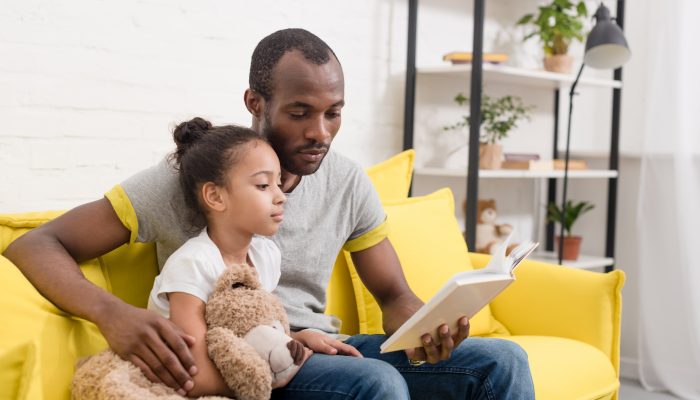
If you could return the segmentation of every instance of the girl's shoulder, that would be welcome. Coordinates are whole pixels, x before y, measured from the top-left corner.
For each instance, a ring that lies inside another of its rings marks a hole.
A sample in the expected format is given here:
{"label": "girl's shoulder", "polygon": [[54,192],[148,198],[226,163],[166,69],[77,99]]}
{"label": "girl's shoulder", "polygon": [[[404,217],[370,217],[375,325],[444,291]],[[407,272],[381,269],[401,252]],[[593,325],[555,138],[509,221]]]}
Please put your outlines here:
{"label": "girl's shoulder", "polygon": [[280,251],[277,245],[270,239],[266,237],[262,236],[255,235],[252,239],[250,246],[251,253],[256,253],[256,255],[260,255],[269,256],[275,258],[280,258],[281,256]]}
{"label": "girl's shoulder", "polygon": [[166,262],[165,265],[171,264],[176,261],[187,260],[206,260],[220,256],[218,249],[208,236],[205,229],[200,234],[189,239],[170,256]]}

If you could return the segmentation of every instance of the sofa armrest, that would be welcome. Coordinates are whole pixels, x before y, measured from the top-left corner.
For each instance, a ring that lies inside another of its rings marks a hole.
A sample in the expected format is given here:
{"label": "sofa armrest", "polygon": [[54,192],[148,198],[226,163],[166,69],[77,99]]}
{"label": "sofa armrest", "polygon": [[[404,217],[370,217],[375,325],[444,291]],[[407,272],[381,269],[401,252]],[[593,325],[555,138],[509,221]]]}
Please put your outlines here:
{"label": "sofa armrest", "polygon": [[[621,292],[625,279],[624,272],[618,270],[608,273],[600,273],[526,260],[516,269],[516,281],[511,285],[491,303],[492,314],[514,335],[537,335],[563,337],[578,340],[589,344],[599,349],[610,358],[616,371],[619,372],[619,362],[621,299]],[[470,253],[470,257],[475,268],[484,267],[491,257],[487,255]]]}

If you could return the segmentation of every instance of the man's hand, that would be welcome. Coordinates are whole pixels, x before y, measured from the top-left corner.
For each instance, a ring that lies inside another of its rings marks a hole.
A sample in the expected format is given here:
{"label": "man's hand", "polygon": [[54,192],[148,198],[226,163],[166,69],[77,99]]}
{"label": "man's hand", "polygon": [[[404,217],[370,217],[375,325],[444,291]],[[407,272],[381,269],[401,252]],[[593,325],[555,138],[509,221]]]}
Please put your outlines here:
{"label": "man's hand", "polygon": [[163,383],[177,391],[183,396],[195,386],[192,377],[198,372],[189,348],[194,344],[194,338],[184,333],[172,322],[151,311],[137,308],[124,303],[102,317],[96,322],[112,350],[122,358],[137,365],[148,379],[157,383]]}
{"label": "man's hand", "polygon": [[312,351],[304,346],[300,341],[296,340],[291,340],[287,343],[287,347],[290,352],[290,354],[294,361],[294,364],[298,366],[302,364],[312,353]]}
{"label": "man's hand", "polygon": [[424,347],[405,350],[408,359],[412,361],[426,361],[432,364],[449,359],[453,350],[465,339],[469,336],[469,321],[467,317],[463,317],[458,320],[458,332],[451,334],[449,328],[446,324],[441,325],[438,329],[440,343],[434,342],[430,334],[424,334],[421,338]]}
{"label": "man's hand", "polygon": [[297,340],[314,352],[332,355],[337,355],[337,354],[353,356],[361,358],[364,356],[354,347],[316,331],[310,329],[306,329],[299,332],[293,333],[293,338]]}

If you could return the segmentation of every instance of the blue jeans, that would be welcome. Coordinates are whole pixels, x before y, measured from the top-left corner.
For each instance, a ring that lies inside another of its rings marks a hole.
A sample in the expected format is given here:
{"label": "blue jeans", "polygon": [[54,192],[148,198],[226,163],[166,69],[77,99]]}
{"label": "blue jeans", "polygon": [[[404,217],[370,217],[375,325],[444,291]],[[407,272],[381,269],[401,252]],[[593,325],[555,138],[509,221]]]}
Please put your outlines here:
{"label": "blue jeans", "polygon": [[334,356],[315,354],[307,361],[295,377],[286,387],[273,391],[272,399],[383,399],[520,399],[535,399],[534,390],[526,353],[516,344],[505,340],[485,338],[470,338],[462,342],[453,352],[450,359],[436,364],[426,364],[416,367],[410,365],[403,351],[379,354],[379,346],[387,338],[383,335],[355,335],[345,342],[355,347],[364,355],[364,359],[346,356]]}

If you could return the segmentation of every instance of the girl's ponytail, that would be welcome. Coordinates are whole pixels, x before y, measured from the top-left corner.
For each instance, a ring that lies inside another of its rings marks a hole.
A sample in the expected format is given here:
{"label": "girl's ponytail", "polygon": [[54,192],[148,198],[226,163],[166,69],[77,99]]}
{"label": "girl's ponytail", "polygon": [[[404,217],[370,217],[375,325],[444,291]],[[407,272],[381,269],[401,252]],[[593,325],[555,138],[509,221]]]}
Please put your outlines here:
{"label": "girl's ponytail", "polygon": [[186,151],[192,147],[196,142],[212,128],[212,124],[208,121],[200,117],[196,117],[190,120],[181,123],[173,130],[173,138],[177,146],[174,156],[178,164],[180,163],[182,158]]}

